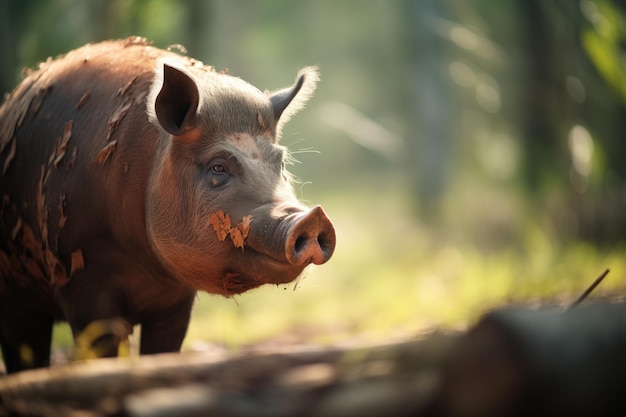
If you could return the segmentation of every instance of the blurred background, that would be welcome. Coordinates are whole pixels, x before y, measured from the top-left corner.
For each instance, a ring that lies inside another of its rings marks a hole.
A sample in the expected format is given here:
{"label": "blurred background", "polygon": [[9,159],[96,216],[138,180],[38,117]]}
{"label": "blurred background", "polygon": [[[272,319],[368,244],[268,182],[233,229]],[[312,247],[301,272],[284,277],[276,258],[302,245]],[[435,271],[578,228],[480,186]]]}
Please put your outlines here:
{"label": "blurred background", "polygon": [[[513,303],[566,303],[575,298],[607,267],[612,271],[594,295],[621,294],[626,288],[626,54],[626,0],[590,0],[448,0],[321,0],[302,2],[283,0],[92,0],[6,0],[0,3],[0,89],[6,94],[19,82],[21,69],[89,42],[135,35],[147,37],[159,48],[182,43],[193,57],[249,81],[261,89],[275,89],[291,84],[299,67],[316,64],[321,70],[321,85],[311,103],[286,126],[282,140],[295,157],[291,171],[300,179],[296,194],[308,204],[322,204],[336,224],[339,239],[335,255],[328,264],[310,269],[294,284],[258,289],[232,299],[200,294],[186,349],[234,348],[263,343],[338,343],[348,341],[380,341],[414,336],[433,328],[457,328],[473,323],[480,314],[495,307]],[[69,343],[69,332],[60,326],[57,343]]]}

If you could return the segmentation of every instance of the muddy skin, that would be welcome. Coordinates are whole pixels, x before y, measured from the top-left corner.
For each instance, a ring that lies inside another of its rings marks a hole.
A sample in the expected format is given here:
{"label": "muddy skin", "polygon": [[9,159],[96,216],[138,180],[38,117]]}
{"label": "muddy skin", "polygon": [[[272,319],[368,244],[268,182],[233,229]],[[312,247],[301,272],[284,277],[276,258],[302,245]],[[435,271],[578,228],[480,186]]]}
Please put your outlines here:
{"label": "muddy skin", "polygon": [[298,202],[284,166],[287,150],[278,144],[281,126],[312,96],[318,77],[314,68],[301,69],[293,86],[274,92],[262,92],[241,79],[217,72],[195,60],[153,47],[144,39],[137,37],[88,45],[42,64],[25,78],[0,106],[0,343],[8,373],[49,365],[51,331],[54,320],[67,320],[78,340],[87,327],[101,329],[103,336],[94,338],[94,350],[100,356],[115,356],[119,342],[125,339],[135,324],[141,324],[141,354],[178,351],[185,336],[196,291],[232,296],[267,283],[286,283],[295,279],[308,264],[324,264],[332,255],[335,245],[334,227],[321,206],[309,208]]}

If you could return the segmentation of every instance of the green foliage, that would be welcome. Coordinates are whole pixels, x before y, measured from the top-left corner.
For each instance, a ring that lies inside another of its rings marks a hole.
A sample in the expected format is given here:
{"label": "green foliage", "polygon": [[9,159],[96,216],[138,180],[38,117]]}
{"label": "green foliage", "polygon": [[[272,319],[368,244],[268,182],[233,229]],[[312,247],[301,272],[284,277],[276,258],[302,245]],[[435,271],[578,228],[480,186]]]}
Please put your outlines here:
{"label": "green foliage", "polygon": [[626,38],[626,18],[621,10],[610,1],[606,0],[586,0],[582,2],[582,10],[590,24],[582,32],[582,45],[601,74],[622,99],[626,102],[626,69],[624,61],[623,43]]}

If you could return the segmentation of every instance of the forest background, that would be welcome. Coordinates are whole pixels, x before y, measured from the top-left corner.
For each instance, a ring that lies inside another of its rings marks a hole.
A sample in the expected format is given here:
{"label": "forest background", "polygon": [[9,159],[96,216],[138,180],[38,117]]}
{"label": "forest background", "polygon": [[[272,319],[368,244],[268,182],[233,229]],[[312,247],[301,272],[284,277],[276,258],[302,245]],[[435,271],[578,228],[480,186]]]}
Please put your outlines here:
{"label": "forest background", "polygon": [[[315,98],[286,127],[282,140],[297,160],[290,169],[299,179],[297,195],[307,203],[323,205],[337,226],[338,240],[335,256],[328,264],[308,270],[295,284],[257,289],[232,299],[200,294],[185,348],[192,349],[233,348],[269,340],[284,343],[336,343],[342,341],[379,341],[416,335],[433,328],[458,328],[472,323],[485,311],[505,304],[561,303],[575,298],[607,267],[611,272],[596,294],[621,294],[626,288],[626,58],[626,0],[467,0],[319,0],[313,1],[255,0],[7,0],[0,3],[0,91],[8,94],[21,79],[21,70],[89,42],[135,35],[145,36],[160,48],[182,43],[190,55],[266,90],[290,85],[299,67],[319,65],[322,80]],[[69,331],[60,325],[55,336],[59,345],[69,345]]]}

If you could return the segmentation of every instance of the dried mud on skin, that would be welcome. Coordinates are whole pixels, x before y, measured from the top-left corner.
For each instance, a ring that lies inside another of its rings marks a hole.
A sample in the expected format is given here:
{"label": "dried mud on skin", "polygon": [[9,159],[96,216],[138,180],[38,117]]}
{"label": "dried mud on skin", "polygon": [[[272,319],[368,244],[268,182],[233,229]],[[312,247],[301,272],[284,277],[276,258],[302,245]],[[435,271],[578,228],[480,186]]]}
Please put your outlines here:
{"label": "dried mud on skin", "polygon": [[8,169],[15,156],[16,150],[17,140],[13,139],[10,146],[9,151],[5,160],[5,163],[3,168],[2,175],[6,174],[6,172]]}
{"label": "dried mud on skin", "polygon": [[104,166],[109,160],[114,150],[115,150],[117,146],[117,142],[116,140],[109,143],[100,151],[95,160],[95,162],[99,164],[100,166]]}
{"label": "dried mud on skin", "polygon": [[[60,193],[58,204],[51,206],[46,190],[50,174],[59,169],[67,153],[72,136],[74,121],[69,119],[64,125],[62,133],[59,135],[46,163],[42,164],[40,168],[40,176],[37,185],[35,202],[37,217],[38,238],[36,233],[30,225],[25,224],[20,213],[9,195],[4,195],[3,210],[10,207],[16,215],[15,224],[11,227],[12,255],[3,253],[2,271],[21,271],[17,275],[23,284],[33,279],[42,284],[47,281],[51,285],[55,287],[63,286],[69,281],[68,268],[56,255],[57,237],[49,232],[49,221],[51,207],[57,208],[59,217],[57,232],[65,227],[68,218],[65,211],[66,197],[64,193]],[[28,112],[33,117],[39,110],[48,92],[52,90],[52,85],[44,88],[39,88],[31,100],[29,106],[23,108],[11,132],[3,132],[3,135],[10,133],[9,141],[4,135],[2,140],[3,150],[8,145],[10,150],[6,154],[1,175],[5,175],[15,157],[17,140],[13,133],[16,129],[20,127]],[[81,249],[74,252],[81,254],[80,259],[73,254],[69,268],[71,271],[69,275],[84,268]],[[74,166],[77,155],[77,150],[74,146],[70,161],[67,165],[70,169]]]}
{"label": "dried mud on skin", "polygon": [[80,110],[86,103],[89,100],[90,96],[90,92],[85,92],[81,98],[80,98],[75,107],[76,110]]}
{"label": "dried mud on skin", "polygon": [[[76,120],[80,121],[82,109],[94,104],[91,90],[86,89],[73,106],[77,112],[72,120],[67,120],[59,133],[50,153],[42,162],[40,175],[35,191],[35,200],[28,203],[36,209],[36,219],[29,225],[20,209],[27,206],[27,202],[12,201],[12,195],[4,195],[0,212],[4,227],[11,231],[11,241],[6,249],[0,252],[0,288],[4,285],[8,272],[23,285],[63,286],[68,282],[72,274],[85,268],[81,248],[73,248],[70,258],[61,260],[57,250],[57,234],[72,219],[66,208],[68,197],[63,190],[52,197],[47,189],[48,179],[61,170],[74,168],[78,160],[80,141],[72,139]],[[17,153],[21,152],[18,146],[18,130],[31,119],[46,116],[41,114],[47,101],[52,97],[52,92],[58,87],[48,65],[49,61],[40,64],[38,70],[26,70],[24,80],[4,101],[11,101],[11,106],[0,106],[0,175],[6,175],[15,163]],[[118,139],[115,135],[128,113],[136,106],[144,106],[147,90],[139,82],[143,79],[138,75],[118,85],[117,102],[106,121],[105,131],[106,141],[93,162],[101,167],[107,165],[117,148]],[[146,44],[142,38],[130,38],[127,45]],[[233,232],[235,240],[241,244],[243,240]],[[128,165],[124,164],[124,172],[128,172]],[[87,63],[91,58],[85,57],[83,62]]]}
{"label": "dried mud on skin", "polygon": [[70,139],[72,134],[73,120],[69,120],[65,125],[63,134],[57,141],[56,147],[54,153],[50,157],[49,166],[52,162],[56,168],[64,157],[66,153]]}
{"label": "dried mud on skin", "polygon": [[83,251],[79,249],[75,251],[74,251],[71,256],[71,268],[70,275],[74,274],[76,272],[84,269],[84,260],[82,252]]}

